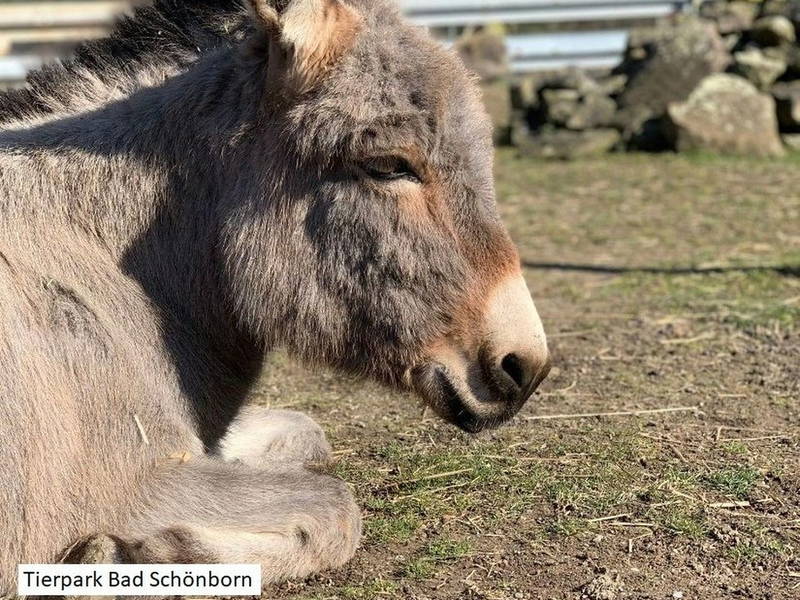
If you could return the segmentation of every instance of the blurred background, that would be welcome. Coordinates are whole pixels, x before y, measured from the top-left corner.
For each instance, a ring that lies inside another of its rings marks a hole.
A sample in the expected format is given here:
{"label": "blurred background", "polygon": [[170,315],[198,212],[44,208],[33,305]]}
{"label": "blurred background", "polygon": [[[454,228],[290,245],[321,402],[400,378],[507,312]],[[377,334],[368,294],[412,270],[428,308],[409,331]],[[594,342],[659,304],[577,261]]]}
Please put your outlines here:
{"label": "blurred background", "polygon": [[[787,0],[701,2],[648,0],[402,0],[406,12],[456,48],[479,77],[495,126],[498,205],[522,256],[524,271],[549,335],[554,364],[550,378],[511,424],[478,439],[467,437],[424,412],[413,397],[333,372],[309,368],[275,352],[253,394],[253,402],[307,412],[324,426],[339,459],[335,472],[353,486],[365,513],[364,548],[346,569],[271,591],[271,600],[514,600],[731,599],[784,600],[800,598],[800,122],[800,3]],[[0,1],[0,86],[23,86],[26,70],[64,55],[82,39],[103,35],[129,2],[104,0],[58,1]]]}

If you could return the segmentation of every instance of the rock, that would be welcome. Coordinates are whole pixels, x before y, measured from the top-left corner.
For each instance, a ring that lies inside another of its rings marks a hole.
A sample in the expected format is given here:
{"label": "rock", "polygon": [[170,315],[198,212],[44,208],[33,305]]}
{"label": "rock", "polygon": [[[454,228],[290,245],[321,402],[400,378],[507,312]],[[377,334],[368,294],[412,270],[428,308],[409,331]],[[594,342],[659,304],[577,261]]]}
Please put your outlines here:
{"label": "rock", "polygon": [[753,47],[734,54],[735,67],[735,71],[747,79],[761,90],[768,90],[777,79],[786,71],[787,65],[785,61],[777,57],[768,55],[757,48]]}
{"label": "rock", "polygon": [[800,133],[793,134],[782,134],[782,140],[785,145],[790,151],[795,152],[800,152]]}
{"label": "rock", "polygon": [[533,74],[516,78],[511,85],[511,90],[512,106],[515,110],[524,111],[537,108],[539,102],[538,91],[542,84],[542,76]]}
{"label": "rock", "polygon": [[791,19],[794,14],[796,14],[795,6],[796,4],[795,0],[760,0],[759,12],[760,16],[773,16],[777,15],[786,17]]}
{"label": "rock", "polygon": [[725,2],[707,3],[701,7],[701,15],[706,18],[711,19],[716,25],[717,29],[721,35],[725,35],[744,32],[751,28],[757,15],[758,7],[755,3],[744,1],[734,1],[732,2]]}
{"label": "rock", "polygon": [[594,579],[582,588],[582,598],[589,600],[615,600],[621,587],[612,575],[608,574],[602,574]]}
{"label": "rock", "polygon": [[583,130],[610,126],[615,116],[617,105],[610,97],[597,93],[592,93],[583,97],[578,105],[566,121],[565,125],[568,129],[577,130]]}
{"label": "rock", "polygon": [[609,96],[615,96],[621,93],[625,88],[629,78],[623,74],[617,74],[615,75],[611,75],[597,81],[598,87],[598,91],[603,94]]}
{"label": "rock", "polygon": [[495,143],[499,145],[507,145],[510,141],[513,113],[512,109],[511,88],[505,80],[499,79],[492,81],[486,81],[481,84],[482,99],[493,125],[493,134]]}
{"label": "rock", "polygon": [[580,92],[574,89],[544,89],[540,91],[541,100],[541,104],[544,110],[545,119],[549,122],[558,125],[564,126],[577,109],[581,98]]}
{"label": "rock", "polygon": [[800,45],[796,44],[783,44],[785,45],[763,48],[762,51],[766,56],[782,60],[787,66],[785,73],[781,79],[791,80],[800,78]]}
{"label": "rock", "polygon": [[779,46],[783,44],[793,44],[796,40],[795,30],[793,24],[787,17],[780,15],[774,15],[772,16],[762,17],[755,22],[750,32],[751,39],[760,45],[765,46]]}
{"label": "rock", "polygon": [[730,63],[731,58],[723,40],[712,24],[695,18],[688,17],[677,24],[662,24],[653,28],[639,28],[632,31],[626,57],[619,70],[629,76],[628,85],[618,99],[621,108],[631,110],[637,118],[629,120],[626,138],[635,137],[639,132],[638,126],[663,115],[669,104],[685,100],[701,81],[709,75],[725,70]]}
{"label": "rock", "polygon": [[599,87],[598,82],[585,71],[574,67],[572,67],[549,77],[543,84],[542,88],[563,89],[569,89],[576,90],[581,96],[598,91]]}
{"label": "rock", "polygon": [[726,48],[730,53],[740,44],[742,37],[740,34],[728,34],[723,37],[723,41]]}
{"label": "rock", "polygon": [[515,140],[521,152],[534,157],[543,158],[572,159],[600,155],[608,152],[616,146],[620,140],[620,133],[614,129],[598,129],[583,131],[573,131],[561,129],[547,129],[533,135],[518,135]]}
{"label": "rock", "polygon": [[455,47],[467,67],[485,81],[490,81],[508,76],[509,68],[505,37],[501,31],[490,29],[483,29],[465,35],[455,42]]}
{"label": "rock", "polygon": [[776,102],[776,108],[779,125],[783,131],[796,131],[800,130],[800,81],[778,83],[772,90],[772,94]]}
{"label": "rock", "polygon": [[667,113],[666,132],[677,150],[710,150],[719,152],[763,156],[779,156],[785,154],[779,135],[774,101],[772,97],[760,92],[746,80],[731,74],[715,74],[705,78],[686,101],[670,104]]}

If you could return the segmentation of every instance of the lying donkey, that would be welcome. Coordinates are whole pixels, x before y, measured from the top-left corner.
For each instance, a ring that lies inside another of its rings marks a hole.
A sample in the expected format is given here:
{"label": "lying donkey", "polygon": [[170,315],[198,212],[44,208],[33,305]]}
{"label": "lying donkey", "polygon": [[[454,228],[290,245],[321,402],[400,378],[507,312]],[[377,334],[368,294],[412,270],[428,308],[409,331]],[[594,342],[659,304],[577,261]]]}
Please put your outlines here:
{"label": "lying donkey", "polygon": [[[133,93],[104,104],[101,97],[53,108],[18,95],[0,106],[6,129],[0,133],[0,456],[0,594],[13,592],[15,563],[69,560],[262,563],[267,583],[341,565],[353,555],[360,535],[360,515],[345,484],[304,466],[331,456],[319,427],[302,415],[243,407],[267,351],[279,345],[310,364],[323,364],[418,392],[439,415],[471,433],[500,424],[516,413],[548,372],[548,355],[542,327],[520,272],[518,256],[498,217],[493,197],[490,130],[473,83],[453,55],[401,19],[396,8],[380,0],[252,0],[243,34],[180,64],[153,64],[149,83],[129,86]],[[141,79],[139,74],[108,71],[106,78]],[[154,86],[158,73],[174,75]]]}

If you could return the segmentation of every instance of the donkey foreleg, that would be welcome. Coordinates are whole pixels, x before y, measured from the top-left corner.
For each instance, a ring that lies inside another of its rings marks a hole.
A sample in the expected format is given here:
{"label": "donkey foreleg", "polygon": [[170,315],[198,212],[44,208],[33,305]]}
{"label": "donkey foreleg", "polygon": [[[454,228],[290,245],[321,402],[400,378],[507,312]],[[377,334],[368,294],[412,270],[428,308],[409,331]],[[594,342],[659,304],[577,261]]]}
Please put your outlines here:
{"label": "donkey foreleg", "polygon": [[285,468],[291,464],[320,465],[328,463],[332,459],[331,448],[321,427],[309,417],[301,413],[284,410],[274,410],[258,407],[245,407],[218,445],[218,454],[225,461],[239,461],[252,466],[271,468]]}
{"label": "donkey foreleg", "polygon": [[244,465],[202,458],[171,468],[147,494],[148,505],[126,533],[118,537],[126,542],[123,554],[136,563],[256,563],[262,565],[264,584],[301,577],[343,565],[352,557],[359,543],[361,528],[360,512],[347,485],[337,479],[302,468],[277,471],[259,469]]}

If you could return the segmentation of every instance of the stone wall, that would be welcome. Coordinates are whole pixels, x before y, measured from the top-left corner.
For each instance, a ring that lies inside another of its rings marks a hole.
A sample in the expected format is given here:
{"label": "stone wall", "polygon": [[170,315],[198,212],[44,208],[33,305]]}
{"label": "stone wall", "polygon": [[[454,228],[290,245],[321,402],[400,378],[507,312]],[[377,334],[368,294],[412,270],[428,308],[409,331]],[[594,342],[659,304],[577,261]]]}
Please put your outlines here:
{"label": "stone wall", "polygon": [[632,31],[623,62],[613,72],[597,75],[576,70],[511,78],[503,52],[502,33],[490,29],[466,36],[456,45],[464,58],[483,79],[485,100],[496,126],[496,142],[515,145],[523,152],[539,157],[567,159],[616,151],[665,151],[704,150],[724,153],[780,156],[788,149],[800,150],[800,46],[796,37],[800,28],[800,0],[768,0],[762,3],[735,0],[703,3],[699,16],[681,15],[653,26]]}

